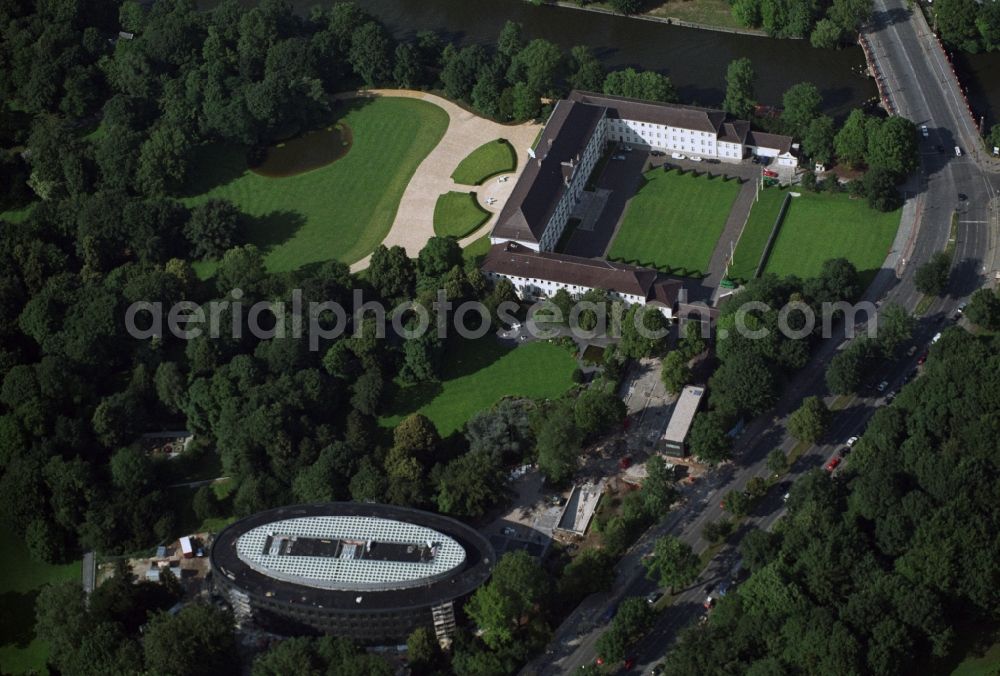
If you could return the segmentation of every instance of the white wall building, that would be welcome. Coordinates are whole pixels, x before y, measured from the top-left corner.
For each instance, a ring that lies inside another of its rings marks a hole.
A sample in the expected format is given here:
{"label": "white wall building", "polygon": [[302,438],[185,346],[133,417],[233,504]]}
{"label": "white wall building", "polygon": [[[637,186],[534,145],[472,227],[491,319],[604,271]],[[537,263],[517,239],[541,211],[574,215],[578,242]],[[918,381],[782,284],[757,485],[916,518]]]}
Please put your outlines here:
{"label": "white wall building", "polygon": [[778,165],[795,167],[797,163],[791,137],[751,131],[749,122],[729,119],[723,111],[682,105],[643,101],[574,91],[567,99],[558,101],[526,166],[498,218],[491,236],[491,244],[513,241],[534,251],[552,251],[558,242],[606,145],[612,142],[643,146],[652,149],[729,162],[739,162],[751,155],[775,158]]}

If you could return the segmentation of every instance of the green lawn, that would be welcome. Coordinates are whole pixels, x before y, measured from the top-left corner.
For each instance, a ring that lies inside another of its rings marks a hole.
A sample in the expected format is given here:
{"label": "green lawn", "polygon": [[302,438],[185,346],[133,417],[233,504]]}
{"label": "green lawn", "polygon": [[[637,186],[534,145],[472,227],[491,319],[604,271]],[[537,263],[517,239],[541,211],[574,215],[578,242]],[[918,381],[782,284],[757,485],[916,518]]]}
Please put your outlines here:
{"label": "green lawn", "polygon": [[787,191],[775,188],[768,188],[760,191],[759,200],[753,206],[747,223],[736,247],[733,263],[729,271],[729,277],[744,282],[752,278],[760,259],[761,254],[773,227],[776,218]]}
{"label": "green lawn", "polygon": [[492,176],[512,172],[516,169],[517,161],[516,153],[508,141],[504,139],[498,139],[482,145],[467,156],[459,165],[451,176],[456,183],[467,185],[479,185]]}
{"label": "green lawn", "polygon": [[732,15],[731,4],[728,0],[669,0],[647,11],[653,16],[670,18],[712,26],[728,28],[736,28],[741,27],[739,23]]}
{"label": "green lawn", "polygon": [[34,604],[39,590],[47,583],[69,580],[81,583],[81,562],[58,566],[37,563],[29,557],[27,548],[19,537],[5,527],[0,527],[0,539],[4,544],[0,556],[0,616],[0,662],[3,673],[23,673],[33,670],[44,673],[48,650],[47,645],[34,637]]}
{"label": "green lawn", "polygon": [[446,436],[458,429],[475,413],[488,408],[505,396],[521,396],[539,398],[554,398],[564,393],[572,384],[571,377],[577,363],[565,348],[546,342],[530,342],[514,348],[502,345],[490,333],[476,341],[455,337],[450,341],[441,382],[399,387],[389,409],[391,413],[380,421],[384,426],[394,426],[406,415],[419,411],[433,421],[442,436]]}
{"label": "green lawn", "polygon": [[23,207],[0,212],[0,218],[7,220],[12,223],[19,223],[25,220],[31,212],[35,204],[31,203]]}
{"label": "green lawn", "polygon": [[487,254],[491,245],[488,233],[471,242],[468,246],[463,249],[463,259],[468,262],[472,262],[478,265]]}
{"label": "green lawn", "polygon": [[437,201],[434,212],[434,230],[436,235],[460,238],[470,234],[480,227],[490,218],[491,214],[480,206],[474,193],[451,191],[440,196]]}
{"label": "green lawn", "polygon": [[737,181],[703,175],[656,169],[645,173],[643,183],[629,204],[622,223],[609,252],[610,258],[688,276],[699,276],[704,274],[740,187]]}
{"label": "green lawn", "polygon": [[[213,197],[231,199],[253,218],[248,238],[267,252],[266,266],[273,271],[284,271],[333,258],[351,264],[371,252],[390,230],[401,196],[418,165],[441,139],[448,125],[448,115],[435,105],[413,98],[379,98],[348,101],[338,122],[344,122],[352,132],[353,144],[346,156],[319,169],[284,178],[265,178],[246,169],[244,148],[208,145],[199,155],[194,183],[189,188],[188,204],[195,204]],[[203,262],[196,269],[204,276],[214,270],[213,262]]]}
{"label": "green lawn", "polygon": [[798,197],[793,197],[765,269],[779,275],[794,274],[804,278],[818,274],[824,261],[831,258],[844,257],[854,263],[866,284],[870,283],[889,251],[899,224],[901,211],[883,213],[870,209],[864,199],[853,199],[846,193],[814,193],[804,192]]}
{"label": "green lawn", "polygon": [[963,660],[951,674],[951,676],[995,676],[1000,673],[1000,643],[992,645],[983,655],[970,655]]}

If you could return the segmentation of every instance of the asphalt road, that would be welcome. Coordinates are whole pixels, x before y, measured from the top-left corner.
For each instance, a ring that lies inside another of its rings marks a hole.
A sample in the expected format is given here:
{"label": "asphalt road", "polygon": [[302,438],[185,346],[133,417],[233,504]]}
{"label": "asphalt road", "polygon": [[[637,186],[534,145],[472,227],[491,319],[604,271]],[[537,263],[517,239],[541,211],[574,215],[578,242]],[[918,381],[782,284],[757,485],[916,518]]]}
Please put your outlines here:
{"label": "asphalt road", "polygon": [[[928,127],[928,136],[921,139],[921,171],[906,188],[914,215],[914,235],[892,252],[886,262],[896,270],[883,269],[865,296],[870,300],[893,301],[913,311],[922,297],[912,283],[916,268],[948,244],[953,211],[960,215],[949,296],[934,300],[914,335],[916,344],[925,346],[936,332],[947,326],[957,305],[997,270],[998,204],[999,177],[983,169],[989,163],[977,150],[979,141],[948,64],[920,18],[912,15],[902,0],[875,0],[875,14],[870,38],[881,72],[886,76],[893,103],[903,116]],[[719,503],[726,492],[743,489],[753,476],[766,476],[766,455],[777,446],[788,452],[796,443],[784,432],[787,417],[807,395],[821,395],[831,402],[823,379],[826,365],[846,339],[842,327],[819,347],[810,362],[787,387],[771,418],[754,421],[740,438],[732,461],[686,492],[683,505],[645,535],[621,561],[613,593],[591,596],[560,626],[545,656],[526,666],[524,673],[552,674],[569,673],[596,660],[595,644],[620,599],[647,594],[657,587],[645,577],[641,561],[657,537],[670,532],[701,552],[709,545],[700,537],[704,524],[726,516]],[[654,628],[633,650],[637,662],[631,673],[647,673],[665,654],[680,630],[704,614],[705,585],[728,578],[737,562],[736,543],[752,528],[770,528],[785,512],[782,497],[796,477],[827,462],[851,435],[861,434],[868,419],[885,399],[872,393],[852,398],[836,414],[824,443],[808,449],[729,541],[733,543],[720,551],[697,582],[680,594],[675,603],[659,616]],[[895,390],[914,367],[918,354],[888,365],[870,376],[872,385],[885,378]],[[962,157],[955,157],[954,146],[962,147]]]}

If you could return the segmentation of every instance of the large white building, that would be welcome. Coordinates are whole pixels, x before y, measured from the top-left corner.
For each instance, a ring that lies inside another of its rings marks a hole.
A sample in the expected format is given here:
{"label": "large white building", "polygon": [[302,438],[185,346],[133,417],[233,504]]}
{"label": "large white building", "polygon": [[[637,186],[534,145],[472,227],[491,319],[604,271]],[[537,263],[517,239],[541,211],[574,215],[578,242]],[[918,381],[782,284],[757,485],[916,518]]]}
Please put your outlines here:
{"label": "large white building", "polygon": [[533,300],[550,297],[561,288],[577,297],[592,289],[601,289],[630,305],[657,302],[665,315],[672,318],[682,284],[651,269],[553,253],[595,167],[609,143],[620,143],[736,163],[751,155],[773,158],[781,165],[796,166],[791,137],[753,132],[748,121],[728,120],[725,112],[711,109],[645,101],[573,91],[567,99],[558,101],[511,195],[501,211],[490,237],[492,247],[481,269],[494,282],[502,278],[510,280],[520,297]]}
{"label": "large white building", "polygon": [[574,297],[579,297],[591,290],[604,290],[610,298],[623,301],[627,305],[645,305],[653,303],[667,319],[672,319],[682,285],[679,280],[664,277],[652,269],[598,259],[586,258],[550,252],[538,252],[514,242],[504,242],[492,246],[482,265],[483,273],[494,283],[504,278],[510,281],[521,299],[536,300],[551,298],[558,290],[564,290]]}
{"label": "large white building", "polygon": [[751,131],[749,122],[729,119],[723,111],[683,105],[651,102],[573,91],[567,99],[558,101],[518,182],[499,216],[491,236],[491,244],[513,241],[535,251],[551,251],[556,246],[594,168],[609,142],[615,142],[729,162],[739,162],[751,155],[773,158],[781,166],[797,166],[790,137]]}

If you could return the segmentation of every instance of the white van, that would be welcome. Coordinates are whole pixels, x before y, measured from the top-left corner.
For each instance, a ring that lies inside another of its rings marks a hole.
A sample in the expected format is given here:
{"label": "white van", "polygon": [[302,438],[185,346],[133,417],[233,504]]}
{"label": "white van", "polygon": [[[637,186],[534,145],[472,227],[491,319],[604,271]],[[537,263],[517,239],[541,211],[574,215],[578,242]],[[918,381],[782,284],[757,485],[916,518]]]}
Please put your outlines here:
{"label": "white van", "polygon": [[962,152],[960,147],[959,146],[955,146],[954,150],[957,157],[961,157],[962,156]]}

